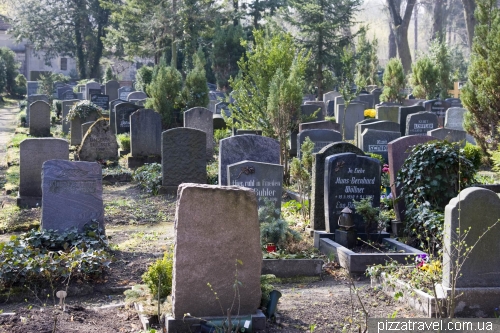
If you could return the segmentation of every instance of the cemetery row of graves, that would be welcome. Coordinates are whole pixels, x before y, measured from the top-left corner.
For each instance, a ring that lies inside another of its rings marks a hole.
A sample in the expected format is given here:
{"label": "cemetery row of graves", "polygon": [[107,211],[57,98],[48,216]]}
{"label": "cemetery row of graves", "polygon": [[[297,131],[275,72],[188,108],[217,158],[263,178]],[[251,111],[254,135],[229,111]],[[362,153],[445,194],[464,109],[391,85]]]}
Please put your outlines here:
{"label": "cemetery row of graves", "polygon": [[[335,262],[349,273],[369,274],[389,294],[404,292],[403,301],[417,304],[415,311],[428,317],[466,316],[494,316],[499,290],[495,258],[486,263],[481,259],[498,247],[496,240],[500,204],[493,185],[476,185],[482,160],[480,151],[462,127],[466,112],[458,98],[427,100],[406,99],[402,104],[380,103],[381,89],[375,87],[346,104],[338,92],[325,93],[322,102],[304,99],[300,112],[309,118],[289,133],[290,171],[282,163],[281,142],[262,135],[261,129],[230,129],[224,123],[231,111],[230,102],[221,102],[213,91],[209,105],[190,109],[179,115],[184,126],[163,130],[159,112],[144,108],[146,94],[110,81],[103,85],[93,82],[75,87],[56,85],[52,96],[38,94],[37,82],[28,82],[27,104],[22,119],[26,138],[18,143],[18,159],[12,158],[10,168],[19,172],[19,184],[10,184],[20,210],[41,209],[40,231],[33,231],[2,244],[1,287],[5,290],[37,278],[49,262],[30,257],[32,252],[53,253],[60,250],[55,267],[69,263],[71,268],[54,272],[58,284],[69,283],[69,273],[95,284],[112,263],[112,254],[105,236],[106,226],[103,199],[103,176],[113,173],[113,182],[138,182],[149,194],[176,198],[174,250],[167,251],[165,257],[151,266],[160,271],[163,285],[157,286],[159,273],[143,277],[154,298],[164,301],[169,294],[169,315],[165,325],[170,332],[188,330],[190,325],[199,325],[202,317],[221,316],[219,302],[225,308],[234,303],[233,292],[214,294],[214,290],[224,290],[238,281],[238,310],[232,306],[233,314],[256,331],[266,329],[266,318],[274,317],[277,299],[270,298],[261,277],[262,273],[271,273],[278,277],[321,274],[321,267]],[[25,264],[11,259],[18,248],[22,248]],[[312,271],[302,271],[304,263],[286,259],[311,260]],[[428,294],[415,303],[413,288]],[[211,277],[211,288],[207,288],[207,276]]]}

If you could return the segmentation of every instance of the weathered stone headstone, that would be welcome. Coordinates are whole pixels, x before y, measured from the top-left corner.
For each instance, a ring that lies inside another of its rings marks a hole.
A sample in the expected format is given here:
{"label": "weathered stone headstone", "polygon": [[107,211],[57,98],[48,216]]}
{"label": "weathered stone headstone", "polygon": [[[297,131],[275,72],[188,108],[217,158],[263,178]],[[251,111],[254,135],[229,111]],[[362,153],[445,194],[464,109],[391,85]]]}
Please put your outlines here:
{"label": "weathered stone headstone", "polygon": [[385,120],[393,122],[399,123],[399,105],[390,105],[384,104],[386,105],[377,105],[375,106],[376,112],[376,118],[379,120]]}
{"label": "weathered stone headstone", "polygon": [[92,112],[83,119],[79,117],[78,116],[71,120],[70,123],[70,132],[71,136],[70,143],[72,145],[80,145],[82,141],[83,137],[83,135],[81,131],[81,125],[84,123],[91,121],[96,121],[99,117],[100,115],[96,112]]}
{"label": "weathered stone headstone", "polygon": [[130,93],[135,90],[132,87],[128,86],[123,86],[118,89],[118,98],[122,100],[127,101],[127,97],[129,93]]}
{"label": "weathered stone headstone", "polygon": [[[402,188],[395,186],[397,174],[410,154],[413,146],[433,140],[435,139],[426,135],[420,136],[405,136],[394,140],[388,143],[388,156],[389,172],[392,196],[395,198],[399,197]],[[404,200],[400,200],[396,203],[394,208],[398,221],[404,221],[405,205]]]}
{"label": "weathered stone headstone", "polygon": [[69,112],[73,105],[80,101],[78,100],[66,100],[62,101],[62,121],[61,119],[62,125],[62,131],[64,134],[68,134],[70,129],[70,122],[66,120],[66,118]]}
{"label": "weathered stone headstone", "polygon": [[213,123],[213,118],[214,114],[206,108],[202,107],[196,107],[188,110],[184,112],[184,127],[192,128],[200,130],[206,133],[207,138],[206,155],[208,160],[212,159],[213,157],[214,142],[213,137],[214,128]]}
{"label": "weathered stone headstone", "polygon": [[283,180],[283,165],[266,163],[245,160],[234,164],[228,165],[228,185],[247,187],[252,189],[257,193],[258,203],[259,207],[265,206],[265,199],[266,199],[274,203],[275,207],[278,211],[281,211],[281,203]]}
{"label": "weathered stone headstone", "polygon": [[130,137],[131,155],[128,159],[128,164],[129,168],[133,168],[138,167],[146,163],[151,163],[155,161],[160,162],[161,150],[161,115],[153,110],[151,109],[140,109],[130,114]]}
{"label": "weathered stone headstone", "polygon": [[460,130],[464,130],[463,124],[465,115],[467,112],[467,110],[463,108],[459,107],[450,107],[446,112],[445,120],[444,125],[445,128]]}
{"label": "weathered stone headstone", "polygon": [[438,129],[431,130],[427,132],[427,135],[431,136],[436,139],[441,140],[445,140],[449,142],[461,142],[464,147],[466,143],[466,132],[464,131],[451,129],[441,128],[436,128]]}
{"label": "weathered stone headstone", "polygon": [[[321,101],[306,101],[304,105],[301,105],[301,110],[302,114],[313,114],[316,110],[320,109],[317,115],[315,120],[319,121],[324,119],[325,113],[326,115],[326,110],[325,103]],[[306,108],[311,108],[308,110],[303,110]],[[309,105],[311,105],[314,107],[309,107]]]}
{"label": "weathered stone headstone", "polygon": [[30,113],[29,134],[34,137],[50,137],[50,127],[51,123],[50,114],[50,106],[47,102],[43,101],[36,101],[30,105]]}
{"label": "weathered stone headstone", "polygon": [[231,116],[231,112],[229,108],[229,104],[226,102],[219,102],[215,104],[215,114],[222,114],[223,111],[226,116]]}
{"label": "weathered stone headstone", "polygon": [[353,153],[343,153],[327,157],[325,161],[325,188],[324,192],[325,198],[325,223],[326,231],[332,233],[338,228],[338,220],[342,210],[348,206],[353,212],[352,216],[354,224],[359,233],[365,233],[365,227],[363,219],[356,211],[352,200],[358,201],[365,198],[372,198],[372,203],[373,207],[380,207],[380,182],[381,166],[380,162],[376,159],[365,156],[359,156]]}
{"label": "weathered stone headstone", "polygon": [[80,161],[88,161],[93,162],[97,160],[116,160],[118,157],[118,144],[115,135],[110,130],[109,118],[100,118],[91,126],[83,138],[81,145],[78,151],[78,156]]}
{"label": "weathered stone headstone", "polygon": [[108,95],[96,94],[92,94],[91,97],[91,102],[102,108],[104,110],[109,110],[109,97]]}
{"label": "weathered stone headstone", "polygon": [[325,170],[325,159],[329,156],[342,153],[354,153],[361,156],[365,156],[363,151],[350,143],[342,142],[336,142],[325,147],[317,153],[313,155],[312,178],[312,184],[310,205],[311,209],[311,225],[313,230],[325,230],[324,188]]}
{"label": "weathered stone headstone", "polygon": [[335,116],[337,123],[341,124],[341,129],[340,133],[342,134],[342,125],[344,122],[345,134],[345,140],[354,140],[354,133],[356,124],[364,119],[365,104],[359,103],[351,103],[345,111],[345,123],[344,120],[344,111],[345,105],[341,104],[337,105],[337,110]]}
{"label": "weathered stone headstone", "polygon": [[437,115],[438,119],[438,123],[439,127],[444,125],[444,120],[446,112],[446,111],[451,105],[447,102],[443,100],[437,99],[435,100],[431,100],[424,102],[425,111],[429,111],[434,113]]}
{"label": "weathered stone headstone", "polygon": [[27,81],[27,97],[38,94],[39,86],[39,81]]}
{"label": "weathered stone headstone", "polygon": [[85,136],[91,125],[92,126],[94,123],[94,121],[90,121],[90,122],[83,123],[82,126],[82,139]]}
{"label": "weathered stone headstone", "polygon": [[35,102],[38,101],[43,101],[48,103],[50,101],[49,100],[47,95],[39,94],[34,94],[36,95],[31,95],[28,97],[27,97],[26,116],[26,124],[29,125],[30,119],[30,105]]}
{"label": "weathered stone headstone", "polygon": [[23,140],[20,144],[20,175],[19,194],[17,200],[18,207],[34,207],[41,204],[42,191],[41,186],[41,174],[43,162],[53,159],[58,159],[69,160],[69,145],[67,140],[52,138],[31,138]]}
{"label": "weathered stone headstone", "polygon": [[371,129],[365,129],[361,135],[361,144],[362,150],[368,153],[373,153],[381,155],[384,159],[385,163],[389,162],[388,161],[388,143],[400,137],[401,135],[399,131],[395,132],[387,131],[383,131]]}
{"label": "weathered stone headstone", "polygon": [[408,115],[406,121],[406,129],[405,131],[406,135],[427,135],[428,131],[438,128],[438,120],[436,114],[429,112],[425,111],[421,111],[413,114]]}
{"label": "weathered stone headstone", "polygon": [[114,120],[115,120],[114,125],[114,132],[112,128],[112,131],[114,134],[118,134],[130,132],[130,115],[137,110],[142,108],[134,104],[127,102],[125,103],[120,103],[115,105]]}
{"label": "weathered stone headstone", "polygon": [[239,135],[220,140],[219,159],[219,165],[218,184],[227,184],[227,166],[239,162],[246,160],[276,164],[280,164],[280,146],[278,141],[267,137],[252,135]]}
{"label": "weathered stone headstone", "polygon": [[406,107],[399,107],[398,116],[398,122],[400,125],[400,131],[402,136],[408,135],[406,133],[406,125],[407,117],[411,114],[417,113],[423,111],[425,111],[425,107],[418,105],[414,106]]}
{"label": "weathered stone headstone", "polygon": [[[221,316],[221,309],[232,309],[232,315],[251,315],[256,313],[260,303],[261,296],[260,281],[262,258],[259,224],[257,213],[257,199],[254,191],[247,188],[192,184],[181,184],[179,188],[175,224],[175,253],[172,284],[172,310],[174,319],[183,320],[186,313],[190,313],[193,317]],[[233,295],[232,288],[234,281],[235,266],[237,264],[238,280],[243,286],[238,288],[239,299],[237,306],[233,306]],[[217,299],[207,286],[208,282],[217,294]],[[214,239],[218,240],[214,247]],[[236,261],[242,262],[241,266]]]}
{"label": "weathered stone headstone", "polygon": [[127,101],[131,102],[131,100],[139,100],[146,99],[147,97],[147,96],[144,92],[140,91],[133,91],[135,92],[130,92],[127,96]]}
{"label": "weathered stone headstone", "polygon": [[76,227],[81,233],[84,229],[84,225],[88,223],[97,222],[100,227],[104,230],[104,210],[102,196],[102,169],[100,165],[96,163],[86,162],[75,162],[57,159],[53,159],[43,163],[42,174],[42,205],[41,228],[44,230],[51,230],[63,231],[66,229]]}
{"label": "weathered stone headstone", "polygon": [[[445,217],[443,235],[443,286],[448,296],[459,295],[457,308],[455,310],[455,314],[461,317],[488,317],[492,318],[495,313],[500,295],[500,257],[496,254],[500,252],[500,243],[497,238],[500,233],[500,225],[492,226],[500,219],[500,200],[497,194],[491,190],[474,187],[463,189],[458,196],[450,200],[449,204],[445,208]],[[464,240],[459,238],[459,234],[462,239],[467,231],[466,245],[461,250],[457,249],[457,243]],[[457,267],[457,260],[461,265],[458,278],[455,278]],[[467,247],[474,247],[468,254],[464,252]],[[451,287],[455,287],[455,294],[450,293]]]}
{"label": "weathered stone headstone", "polygon": [[297,140],[297,144],[298,150],[297,155],[299,159],[301,156],[301,152],[300,147],[301,149],[303,143],[308,136],[314,145],[313,153],[317,153],[323,148],[332,143],[342,141],[342,137],[341,133],[333,130],[321,129],[313,129],[311,130],[305,130],[298,133]]}
{"label": "weathered stone headstone", "polygon": [[299,132],[304,131],[302,130],[319,129],[323,129],[334,130],[340,132],[340,124],[330,121],[317,121],[313,122],[301,123],[299,125]]}
{"label": "weathered stone headstone", "polygon": [[105,95],[108,95],[110,100],[115,100],[119,98],[118,91],[119,87],[120,89],[120,85],[117,81],[113,80],[109,80],[111,81],[106,82],[105,87]]}
{"label": "weathered stone headstone", "polygon": [[63,85],[63,86],[57,88],[57,99],[62,100],[66,99],[64,98],[66,93],[73,93],[73,89],[71,86],[67,85]]}
{"label": "weathered stone headstone", "polygon": [[99,83],[95,82],[87,82],[85,85],[85,91],[86,95],[85,95],[87,100],[90,100],[90,96],[93,94],[101,94],[101,88]]}
{"label": "weathered stone headstone", "polygon": [[207,182],[206,165],[206,133],[196,129],[179,127],[162,132],[161,148],[162,154],[162,187],[169,193],[175,193],[178,186],[182,183],[195,183],[204,184]]}

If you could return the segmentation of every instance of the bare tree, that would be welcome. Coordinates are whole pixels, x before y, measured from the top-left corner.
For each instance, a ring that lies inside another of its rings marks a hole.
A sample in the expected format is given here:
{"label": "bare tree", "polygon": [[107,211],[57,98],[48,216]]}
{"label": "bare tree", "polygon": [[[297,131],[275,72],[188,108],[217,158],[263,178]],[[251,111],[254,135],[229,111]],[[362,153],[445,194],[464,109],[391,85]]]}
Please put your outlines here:
{"label": "bare tree", "polygon": [[470,50],[472,47],[472,43],[474,34],[474,30],[476,23],[476,19],[474,15],[475,10],[476,6],[476,1],[474,0],[462,0],[462,2],[464,9],[464,15],[466,24],[468,39],[468,45]]}
{"label": "bare tree", "polygon": [[[417,0],[407,0],[406,6],[404,11],[400,11],[400,0],[387,0],[387,3],[389,10],[393,26],[393,30],[395,34],[398,53],[402,63],[405,72],[409,73],[411,69],[411,65],[412,61],[411,56],[408,39],[408,29],[412,14],[416,1]],[[400,14],[403,13],[403,16]]]}

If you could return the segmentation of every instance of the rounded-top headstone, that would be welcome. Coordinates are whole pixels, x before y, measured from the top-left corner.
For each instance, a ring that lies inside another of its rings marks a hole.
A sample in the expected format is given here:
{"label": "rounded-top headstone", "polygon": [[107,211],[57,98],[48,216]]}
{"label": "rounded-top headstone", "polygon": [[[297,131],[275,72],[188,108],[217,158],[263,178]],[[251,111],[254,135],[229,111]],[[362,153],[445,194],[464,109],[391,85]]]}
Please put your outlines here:
{"label": "rounded-top headstone", "polygon": [[115,135],[111,132],[108,118],[101,118],[94,122],[94,124],[89,128],[82,141],[82,143],[78,151],[78,156],[81,161],[90,161],[92,162],[98,160],[116,160],[118,157],[118,144]]}

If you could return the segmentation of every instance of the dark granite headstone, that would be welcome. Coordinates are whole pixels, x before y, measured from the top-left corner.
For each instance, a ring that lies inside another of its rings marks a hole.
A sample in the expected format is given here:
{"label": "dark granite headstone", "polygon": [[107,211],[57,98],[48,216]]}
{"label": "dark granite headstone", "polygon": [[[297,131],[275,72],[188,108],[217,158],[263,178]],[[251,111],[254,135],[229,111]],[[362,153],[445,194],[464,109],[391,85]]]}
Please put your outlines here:
{"label": "dark granite headstone", "polygon": [[95,82],[87,82],[85,85],[85,91],[84,89],[85,95],[85,99],[90,100],[91,93],[92,94],[101,94],[101,87],[99,83]]}
{"label": "dark granite headstone", "polygon": [[422,106],[418,105],[417,106],[403,107],[399,107],[398,118],[398,122],[400,126],[400,131],[402,136],[406,136],[406,123],[408,115],[416,113],[423,111],[426,109]]}
{"label": "dark granite headstone", "polygon": [[303,131],[304,130],[319,129],[323,129],[334,130],[340,132],[340,124],[330,121],[317,121],[313,122],[301,123],[299,125],[299,132]]}
{"label": "dark granite headstone", "polygon": [[50,137],[50,127],[51,123],[50,114],[50,106],[47,102],[39,100],[35,102],[30,105],[30,115],[29,132],[30,136],[35,137]]}
{"label": "dark granite headstone", "polygon": [[65,98],[65,94],[68,93],[73,93],[73,89],[71,86],[67,85],[63,85],[63,86],[57,88],[57,99],[61,100],[68,99],[73,99],[71,98]]}
{"label": "dark granite headstone", "polygon": [[254,135],[239,135],[220,140],[219,157],[219,167],[218,184],[227,184],[227,166],[239,162],[246,160],[276,164],[280,164],[280,145],[278,141],[271,138]]}
{"label": "dark granite headstone", "polygon": [[130,137],[131,155],[135,157],[155,155],[161,155],[161,115],[153,110],[151,109],[140,109],[130,114]]}
{"label": "dark granite headstone", "polygon": [[367,103],[369,109],[373,109],[375,106],[375,99],[374,95],[370,94],[361,94],[356,98],[360,101]]}
{"label": "dark granite headstone", "polygon": [[429,111],[434,113],[437,115],[438,119],[438,125],[443,127],[444,123],[444,119],[446,114],[446,110],[451,106],[450,103],[447,102],[443,100],[438,99],[436,100],[431,100],[424,102],[425,111]]}
{"label": "dark granite headstone", "polygon": [[[302,104],[301,106],[301,110],[302,114],[313,114],[319,107],[320,111],[317,114],[316,118],[315,119],[313,119],[318,121],[323,120],[326,112],[325,107],[325,103],[321,101],[306,101],[303,106]],[[309,107],[309,105],[311,105],[314,107]]]}
{"label": "dark granite headstone", "polygon": [[326,231],[332,233],[338,228],[338,220],[342,210],[347,206],[353,211],[352,218],[358,233],[365,233],[365,228],[364,221],[361,215],[357,214],[352,200],[358,201],[365,198],[372,198],[372,203],[373,207],[379,207],[380,203],[381,165],[379,160],[365,156],[359,156],[353,153],[344,153],[330,156],[326,158],[325,163],[325,221]]}
{"label": "dark granite headstone", "polygon": [[436,129],[438,125],[438,120],[436,114],[429,112],[425,111],[421,111],[413,114],[408,115],[407,120],[406,129],[405,131],[406,135],[427,135],[427,132],[431,130]]}
{"label": "dark granite headstone", "polygon": [[234,135],[249,135],[247,134],[256,135],[262,135],[262,130],[258,130],[240,129],[236,129],[236,134]]}
{"label": "dark granite headstone", "polygon": [[312,178],[311,201],[310,200],[311,217],[310,217],[312,229],[315,230],[325,230],[324,188],[325,160],[328,156],[343,153],[354,153],[361,156],[365,156],[363,151],[350,143],[342,142],[336,142],[325,147],[317,153],[313,155]]}
{"label": "dark granite headstone", "polygon": [[39,82],[37,81],[27,81],[27,97],[38,94],[39,86]]}
{"label": "dark granite headstone", "polygon": [[115,122],[115,131],[112,133],[118,134],[130,132],[130,115],[137,110],[141,108],[134,104],[126,102],[126,103],[115,104],[115,110],[114,114]]}
{"label": "dark granite headstone", "polygon": [[380,103],[380,97],[382,93],[382,89],[378,88],[376,88],[370,91],[370,92],[373,96],[374,94],[374,104],[376,105]]}
{"label": "dark granite headstone", "polygon": [[66,100],[62,101],[62,121],[61,119],[62,125],[62,131],[64,134],[68,134],[70,129],[70,122],[66,120],[68,114],[70,109],[72,108],[74,104],[75,104],[80,101],[78,100],[75,99],[71,100]]}
{"label": "dark granite headstone", "polygon": [[104,229],[104,209],[102,197],[102,168],[98,163],[84,162],[75,162],[57,159],[53,159],[43,163],[42,172],[42,190],[43,194],[42,205],[41,226],[42,230],[51,230],[63,231],[66,229],[76,227],[81,233],[84,229],[84,225],[88,223],[97,222],[100,227]]}
{"label": "dark granite headstone", "polygon": [[445,140],[449,142],[461,142],[462,146],[465,146],[466,142],[466,133],[465,131],[443,128],[436,128],[438,129],[431,130],[427,132],[427,135],[431,136],[436,139],[439,140]]}
{"label": "dark granite headstone", "polygon": [[274,203],[277,210],[281,212],[281,203],[283,180],[283,165],[266,163],[245,160],[234,164],[228,165],[227,169],[228,175],[228,185],[246,187],[253,189],[257,194],[259,208],[265,205],[264,198]]}
{"label": "dark granite headstone", "polygon": [[72,91],[74,90],[66,90],[62,95],[62,100],[72,100],[77,99],[77,95]]}
{"label": "dark granite headstone", "polygon": [[94,122],[94,123],[84,135],[81,145],[78,151],[78,156],[80,161],[88,161],[92,162],[98,160],[116,160],[118,157],[118,144],[115,135],[110,130],[109,118],[102,118]]}
{"label": "dark granite headstone", "polygon": [[91,97],[91,102],[102,108],[104,110],[109,110],[109,97],[108,95],[96,94],[92,94]]}
{"label": "dark granite headstone", "polygon": [[109,80],[111,81],[106,82],[105,87],[105,95],[108,95],[110,100],[115,100],[119,98],[118,91],[118,90],[120,87],[119,83],[118,82],[114,80]]}
{"label": "dark granite headstone", "polygon": [[213,158],[214,140],[213,141],[214,123],[213,125],[214,119],[213,118],[214,114],[206,108],[202,107],[196,107],[185,111],[183,115],[184,119],[184,127],[197,129],[202,131],[206,133],[207,139],[207,145],[206,150],[207,160]]}
{"label": "dark granite headstone", "polygon": [[387,131],[383,131],[371,129],[365,129],[361,135],[361,146],[363,150],[368,153],[373,153],[381,155],[384,159],[384,163],[388,163],[388,143],[400,137],[401,135],[399,131],[395,132]]}
{"label": "dark granite headstone", "polygon": [[134,91],[134,89],[132,87],[128,86],[123,86],[118,89],[118,98],[122,100],[127,101],[127,97],[130,92]]}
{"label": "dark granite headstone", "polygon": [[297,137],[297,144],[298,150],[297,155],[300,160],[301,154],[301,148],[303,143],[308,136],[314,145],[313,153],[317,153],[323,148],[332,143],[342,141],[342,137],[341,133],[333,130],[319,129],[313,129],[311,130],[305,130],[299,133]]}
{"label": "dark granite headstone", "polygon": [[133,91],[135,92],[130,92],[127,96],[127,101],[131,102],[131,100],[139,100],[146,99],[147,97],[147,96],[144,92],[140,91]]}
{"label": "dark granite headstone", "polygon": [[448,98],[444,101],[448,103],[450,107],[457,107],[462,108],[463,106],[460,98]]}
{"label": "dark granite headstone", "polygon": [[[354,133],[356,124],[364,119],[364,111],[366,108],[366,104],[362,103],[352,102],[344,113],[345,104],[338,104],[335,116],[336,120],[341,126],[340,134],[344,130],[343,127],[345,128],[345,140],[354,140]],[[345,124],[344,121],[344,114],[345,112]]]}
{"label": "dark granite headstone", "polygon": [[92,100],[92,96],[95,95],[102,95],[100,87],[99,89],[89,89],[87,92],[88,100]]}

